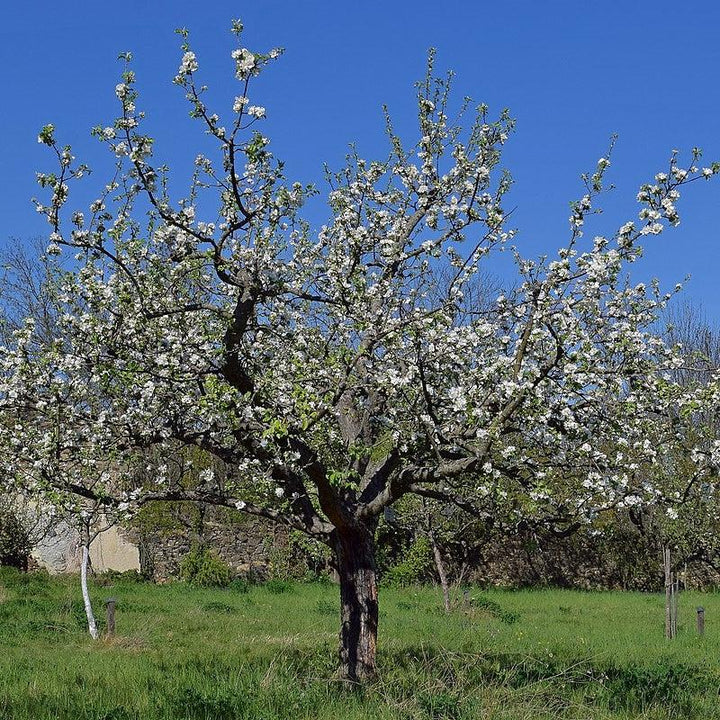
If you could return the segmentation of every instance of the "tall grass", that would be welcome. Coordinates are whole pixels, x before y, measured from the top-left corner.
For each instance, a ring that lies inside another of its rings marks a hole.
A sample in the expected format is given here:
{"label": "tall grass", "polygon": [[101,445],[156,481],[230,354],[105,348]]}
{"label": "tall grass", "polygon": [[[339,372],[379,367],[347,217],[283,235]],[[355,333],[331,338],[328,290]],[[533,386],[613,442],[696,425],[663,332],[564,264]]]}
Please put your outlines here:
{"label": "tall grass", "polygon": [[[680,600],[680,634],[670,643],[663,638],[663,597],[631,593],[586,593],[552,590],[511,592],[471,590],[468,604],[461,602],[450,616],[442,611],[439,589],[382,590],[378,680],[364,688],[349,688],[336,680],[337,588],[323,584],[201,590],[180,583],[158,586],[119,581],[110,587],[95,584],[90,589],[99,616],[103,614],[103,601],[112,595],[117,601],[117,636],[95,643],[88,637],[76,579],[20,574],[4,569],[0,573],[0,718],[16,720],[126,720],[335,719],[528,718],[652,719],[679,718],[720,718],[717,707],[720,684],[720,596],[685,593]],[[694,632],[695,605],[706,607],[707,629],[704,639]]]}

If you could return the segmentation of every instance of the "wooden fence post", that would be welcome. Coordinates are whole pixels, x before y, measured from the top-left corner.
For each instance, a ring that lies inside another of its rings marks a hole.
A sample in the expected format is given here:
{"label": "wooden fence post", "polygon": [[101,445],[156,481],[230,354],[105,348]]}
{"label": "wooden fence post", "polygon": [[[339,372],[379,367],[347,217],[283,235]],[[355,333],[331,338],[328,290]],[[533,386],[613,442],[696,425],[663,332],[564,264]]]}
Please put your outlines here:
{"label": "wooden fence post", "polygon": [[106,602],[106,615],[107,619],[106,630],[106,635],[110,637],[115,634],[115,616],[116,602],[115,598],[109,598]]}
{"label": "wooden fence post", "polygon": [[704,636],[705,626],[705,612],[703,606],[698,606],[697,609],[697,629],[700,636]]}

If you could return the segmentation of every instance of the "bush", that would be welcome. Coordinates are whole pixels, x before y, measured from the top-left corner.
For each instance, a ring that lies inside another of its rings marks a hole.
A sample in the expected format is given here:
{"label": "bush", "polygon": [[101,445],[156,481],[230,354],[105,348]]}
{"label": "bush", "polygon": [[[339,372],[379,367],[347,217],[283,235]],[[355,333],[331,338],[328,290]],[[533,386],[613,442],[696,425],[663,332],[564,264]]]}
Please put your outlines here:
{"label": "bush", "polygon": [[28,570],[28,560],[32,544],[30,524],[27,518],[11,503],[4,498],[0,503],[0,565],[14,567],[23,571]]}
{"label": "bush", "polygon": [[225,562],[209,549],[196,545],[181,561],[180,570],[180,575],[183,580],[198,587],[226,587],[230,585],[232,578],[232,573],[230,568]]}
{"label": "bush", "polygon": [[267,548],[268,558],[268,578],[272,580],[303,582],[313,582],[325,571],[329,561],[329,549],[317,541],[307,537],[297,531],[292,531],[286,541],[275,542]]}
{"label": "bush", "polygon": [[410,546],[403,560],[386,571],[382,579],[383,584],[392,587],[404,587],[428,581],[433,579],[433,565],[432,550],[428,539],[420,535]]}
{"label": "bush", "polygon": [[281,594],[295,591],[292,582],[278,579],[270,579],[263,585],[271,594]]}
{"label": "bush", "polygon": [[230,590],[236,593],[241,594],[247,594],[250,589],[250,582],[246,578],[238,577],[233,580],[228,586]]}

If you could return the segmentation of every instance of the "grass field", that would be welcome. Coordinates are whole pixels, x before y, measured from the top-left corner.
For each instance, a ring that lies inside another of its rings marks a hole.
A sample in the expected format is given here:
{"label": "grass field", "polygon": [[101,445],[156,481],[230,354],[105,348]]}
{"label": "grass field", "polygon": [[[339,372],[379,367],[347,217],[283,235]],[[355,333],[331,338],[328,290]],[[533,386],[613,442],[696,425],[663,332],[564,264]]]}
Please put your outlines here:
{"label": "grass field", "polygon": [[[519,719],[720,718],[720,595],[688,592],[680,596],[680,633],[671,643],[663,639],[664,603],[662,596],[633,593],[585,593],[559,590],[509,591],[470,589],[471,605],[445,616],[437,588],[382,589],[378,681],[363,689],[349,689],[334,678],[338,623],[337,588],[329,585],[275,585],[223,590],[198,590],[179,583],[160,586],[119,581],[113,586],[92,586],[91,591],[99,616],[107,597],[117,599],[117,636],[95,643],[88,637],[76,578],[57,579],[0,569],[0,718],[11,720],[164,720],[383,719],[448,718]],[[695,632],[695,606],[706,607],[706,636],[700,639]]]}

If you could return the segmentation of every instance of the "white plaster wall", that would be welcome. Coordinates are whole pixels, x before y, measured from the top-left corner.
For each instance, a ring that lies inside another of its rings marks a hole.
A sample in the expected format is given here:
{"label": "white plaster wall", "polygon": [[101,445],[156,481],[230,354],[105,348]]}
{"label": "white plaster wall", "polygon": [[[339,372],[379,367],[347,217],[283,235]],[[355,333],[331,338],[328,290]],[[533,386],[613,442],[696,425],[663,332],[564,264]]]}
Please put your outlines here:
{"label": "white plaster wall", "polygon": [[[52,574],[79,572],[81,559],[79,534],[63,521],[56,525],[31,553],[32,557]],[[90,555],[92,567],[95,572],[110,570],[124,571],[129,570],[139,570],[139,555],[137,547],[131,542],[114,526],[98,535],[92,543]]]}

